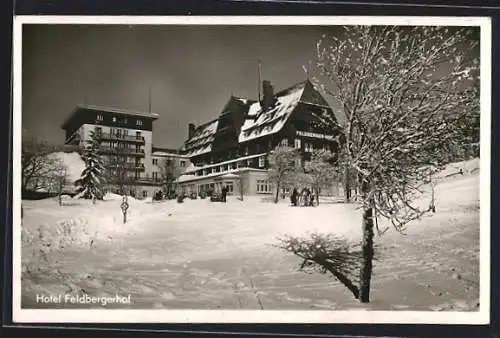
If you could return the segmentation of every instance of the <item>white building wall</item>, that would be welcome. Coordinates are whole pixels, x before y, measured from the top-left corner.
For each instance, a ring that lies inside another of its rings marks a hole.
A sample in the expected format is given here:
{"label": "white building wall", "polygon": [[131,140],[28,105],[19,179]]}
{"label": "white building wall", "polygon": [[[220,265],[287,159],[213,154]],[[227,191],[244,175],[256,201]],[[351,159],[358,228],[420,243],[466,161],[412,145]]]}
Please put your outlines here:
{"label": "white building wall", "polygon": [[[145,142],[144,149],[145,154],[144,161],[145,170],[143,174],[145,179],[146,178],[151,178],[152,176],[153,167],[152,162],[152,131],[143,131],[142,129],[141,134],[144,138]],[[135,130],[133,130],[133,134],[135,135]]]}
{"label": "white building wall", "polygon": [[144,172],[141,172],[141,178],[151,178],[153,169],[152,160],[152,132],[143,130],[119,127],[112,127],[100,125],[92,124],[85,124],[80,127],[81,142],[80,145],[84,146],[86,141],[90,138],[90,133],[97,127],[101,128],[102,133],[110,133],[112,129],[118,129],[127,130],[129,136],[135,136],[136,132],[140,132],[142,137],[144,137],[145,143],[141,147],[144,151],[145,156],[141,160],[144,164],[145,169]]}

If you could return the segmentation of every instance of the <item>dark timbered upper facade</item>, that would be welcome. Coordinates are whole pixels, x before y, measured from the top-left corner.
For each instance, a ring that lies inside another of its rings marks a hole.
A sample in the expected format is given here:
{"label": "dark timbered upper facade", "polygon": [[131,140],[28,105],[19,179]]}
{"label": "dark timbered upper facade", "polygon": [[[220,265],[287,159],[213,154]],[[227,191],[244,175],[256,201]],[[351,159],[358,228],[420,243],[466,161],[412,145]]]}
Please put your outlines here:
{"label": "dark timbered upper facade", "polygon": [[[195,166],[185,173],[196,176],[210,175],[242,168],[268,169],[267,153],[279,145],[287,145],[301,150],[302,165],[310,159],[312,151],[316,149],[327,149],[337,154],[338,146],[339,129],[335,127],[337,119],[333,111],[327,102],[308,80],[274,94],[272,85],[267,81],[263,81],[263,97],[261,101],[250,100],[241,98],[231,97],[220,115],[215,119],[197,127],[191,124],[188,129],[189,133],[188,138],[181,148],[181,153],[186,155]],[[323,122],[329,120],[328,125]]]}

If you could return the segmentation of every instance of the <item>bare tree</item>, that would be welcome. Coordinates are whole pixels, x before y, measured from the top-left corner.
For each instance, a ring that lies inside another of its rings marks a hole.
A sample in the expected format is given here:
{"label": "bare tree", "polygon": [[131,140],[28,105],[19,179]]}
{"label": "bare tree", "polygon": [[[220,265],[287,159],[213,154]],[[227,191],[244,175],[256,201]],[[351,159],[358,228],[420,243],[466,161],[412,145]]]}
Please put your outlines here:
{"label": "bare tree", "polygon": [[319,189],[326,187],[331,186],[335,180],[337,176],[337,169],[334,164],[334,155],[332,152],[325,150],[315,150],[312,154],[311,161],[307,162],[305,166],[305,171],[310,175],[314,191],[315,191],[317,204],[319,204]]}
{"label": "bare tree", "polygon": [[69,182],[68,169],[66,165],[61,161],[57,166],[53,172],[53,179],[56,189],[58,196],[58,202],[61,207],[62,205],[62,195],[65,189]]}
{"label": "bare tree", "polygon": [[278,204],[280,189],[282,185],[288,181],[291,176],[298,172],[303,171],[299,164],[300,156],[297,149],[285,146],[279,146],[269,153],[268,158],[269,167],[268,174],[269,181],[274,184],[276,191],[274,202]]}
{"label": "bare tree", "polygon": [[131,184],[132,184],[135,178],[131,173],[138,169],[135,167],[141,165],[134,162],[128,161],[128,153],[126,148],[121,147],[117,147],[112,149],[112,153],[107,155],[105,158],[106,177],[106,181],[111,184],[117,187],[120,195],[125,195],[129,194]]}
{"label": "bare tree", "polygon": [[49,155],[53,153],[56,149],[56,147],[42,140],[31,138],[22,141],[22,157],[21,161],[22,171],[22,190],[26,191],[30,190],[34,191],[42,189],[47,189],[50,182],[48,179],[57,163],[55,163],[55,159]]}
{"label": "bare tree", "polygon": [[374,219],[380,216],[386,218],[395,229],[402,232],[408,224],[432,209],[419,208],[414,202],[421,194],[426,177],[439,170],[453,142],[462,138],[456,127],[466,113],[479,110],[478,71],[478,30],[471,28],[368,26],[345,26],[342,36],[324,37],[317,45],[318,56],[317,69],[319,73],[315,78],[317,87],[340,103],[344,113],[343,135],[345,140],[342,144],[349,170],[356,173],[361,194],[363,209],[361,255],[359,279],[359,301],[369,302],[370,288],[374,250]]}
{"label": "bare tree", "polygon": [[175,159],[165,158],[160,161],[158,165],[160,170],[159,173],[166,190],[167,195],[170,195],[172,191],[175,191],[175,187],[173,187],[174,182],[179,178],[183,171],[183,169]]}

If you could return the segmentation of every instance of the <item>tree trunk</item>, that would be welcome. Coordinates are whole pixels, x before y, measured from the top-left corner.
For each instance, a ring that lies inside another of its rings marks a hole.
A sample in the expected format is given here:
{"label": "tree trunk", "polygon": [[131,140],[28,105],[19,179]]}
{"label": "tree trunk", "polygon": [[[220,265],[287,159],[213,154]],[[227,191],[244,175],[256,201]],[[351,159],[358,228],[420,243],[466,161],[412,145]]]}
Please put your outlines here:
{"label": "tree trunk", "polygon": [[349,175],[350,175],[348,166],[346,165],[344,169],[344,180],[345,200],[346,202],[350,202],[351,193],[350,180]]}
{"label": "tree trunk", "polygon": [[279,200],[279,195],[280,183],[278,180],[277,184],[275,197],[275,201],[273,201],[277,204]]}
{"label": "tree trunk", "polygon": [[240,195],[241,200],[242,202],[244,198],[243,195],[243,184],[241,176],[240,177],[239,183]]}
{"label": "tree trunk", "polygon": [[373,204],[368,201],[367,200],[363,210],[363,225],[362,254],[362,261],[360,275],[359,300],[363,303],[368,303],[370,300],[370,287],[373,264],[374,249],[373,246],[374,229],[373,212]]}
{"label": "tree trunk", "polygon": [[359,290],[357,286],[353,284],[353,282],[346,276],[339,271],[330,263],[325,260],[321,260],[317,263],[323,266],[329,271],[345,286],[349,289],[356,299],[360,298],[359,297]]}

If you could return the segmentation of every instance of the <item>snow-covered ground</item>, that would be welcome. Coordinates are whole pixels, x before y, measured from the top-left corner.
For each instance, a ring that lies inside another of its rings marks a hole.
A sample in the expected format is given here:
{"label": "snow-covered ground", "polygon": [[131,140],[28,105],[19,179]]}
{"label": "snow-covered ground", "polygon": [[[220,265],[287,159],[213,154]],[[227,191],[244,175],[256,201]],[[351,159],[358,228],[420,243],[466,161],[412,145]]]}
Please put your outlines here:
{"label": "snow-covered ground", "polygon": [[[250,309],[340,309],[364,308],[380,310],[478,310],[479,293],[479,160],[449,165],[435,189],[437,211],[410,225],[406,236],[390,230],[375,241],[383,248],[374,267],[371,304],[360,305],[344,287],[328,275],[308,274],[296,271],[300,262],[294,255],[276,249],[277,238],[285,234],[301,236],[309,232],[332,232],[355,241],[361,238],[361,215],[356,206],[323,199],[323,204],[314,208],[290,208],[285,200],[277,204],[263,201],[261,197],[245,197],[244,202],[230,196],[227,204],[211,203],[208,199],[188,200],[181,204],[174,201],[129,200],[130,206],[127,223],[123,224],[119,196],[109,195],[94,205],[90,201],[67,198],[63,206],[58,205],[57,200],[23,201],[23,307],[50,307],[35,303],[35,294],[86,293],[93,296],[131,295],[133,305],[121,305],[135,308]],[[463,168],[464,175],[453,175]]]}

